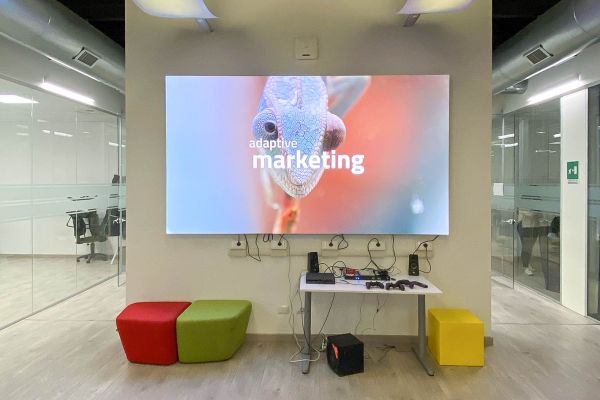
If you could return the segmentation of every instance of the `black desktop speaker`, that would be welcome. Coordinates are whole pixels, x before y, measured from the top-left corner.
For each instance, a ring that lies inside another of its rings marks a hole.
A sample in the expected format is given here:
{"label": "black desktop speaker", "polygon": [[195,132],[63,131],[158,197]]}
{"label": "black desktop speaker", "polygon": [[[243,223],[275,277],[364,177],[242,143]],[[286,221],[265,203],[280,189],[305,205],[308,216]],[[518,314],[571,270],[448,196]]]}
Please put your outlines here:
{"label": "black desktop speaker", "polygon": [[319,266],[318,253],[316,252],[309,252],[308,255],[308,263],[307,268],[308,272],[313,272],[318,273],[319,271]]}
{"label": "black desktop speaker", "polygon": [[327,341],[327,360],[330,367],[338,376],[344,376],[352,374],[364,372],[364,344],[354,336],[350,334],[328,336]]}
{"label": "black desktop speaker", "polygon": [[419,264],[418,255],[414,254],[410,254],[409,257],[408,274],[411,276],[419,276]]}

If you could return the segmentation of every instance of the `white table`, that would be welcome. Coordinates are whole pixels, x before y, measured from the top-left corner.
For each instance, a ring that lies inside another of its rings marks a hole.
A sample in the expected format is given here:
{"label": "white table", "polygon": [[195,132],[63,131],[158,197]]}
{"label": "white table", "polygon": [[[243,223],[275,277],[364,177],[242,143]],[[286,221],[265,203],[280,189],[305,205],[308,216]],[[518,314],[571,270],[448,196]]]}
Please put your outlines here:
{"label": "white table", "polygon": [[374,287],[366,290],[365,281],[357,281],[337,279],[335,284],[306,284],[306,273],[304,272],[301,277],[300,282],[300,292],[304,294],[305,298],[304,307],[304,346],[301,353],[306,357],[302,363],[302,373],[307,374],[310,368],[311,346],[311,303],[312,293],[349,293],[383,295],[416,295],[418,298],[418,345],[412,347],[413,351],[428,375],[433,376],[434,372],[428,359],[426,343],[426,315],[425,296],[440,294],[443,292],[425,278],[421,276],[394,276],[393,282],[400,279],[407,279],[411,281],[417,281],[426,284],[428,288],[423,288],[416,286],[412,289],[406,287],[405,291],[395,289],[387,290]]}

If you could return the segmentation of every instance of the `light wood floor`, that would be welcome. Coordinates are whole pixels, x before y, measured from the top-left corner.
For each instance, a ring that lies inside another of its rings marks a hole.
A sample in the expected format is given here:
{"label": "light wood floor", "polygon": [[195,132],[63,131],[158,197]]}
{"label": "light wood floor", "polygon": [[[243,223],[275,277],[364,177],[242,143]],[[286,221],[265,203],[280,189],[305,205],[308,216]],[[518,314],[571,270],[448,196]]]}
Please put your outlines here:
{"label": "light wood floor", "polygon": [[300,373],[298,365],[289,364],[287,360],[296,347],[290,342],[247,342],[235,356],[227,362],[163,367],[136,365],[126,362],[115,328],[114,319],[124,304],[124,287],[118,288],[115,279],[0,332],[0,399],[12,399],[291,399],[331,400],[376,399],[598,399],[600,391],[600,327],[591,320],[574,314],[557,305],[525,292],[515,291],[493,283],[493,320],[494,346],[486,349],[486,366],[482,368],[456,367],[438,367],[436,377],[428,377],[409,351],[385,351],[375,346],[367,346],[368,357],[365,361],[365,373],[341,378],[334,375],[328,368],[324,359],[314,363],[310,374],[305,376]]}
{"label": "light wood floor", "polygon": [[0,255],[0,326],[6,325],[35,311],[39,310],[93,285],[117,273],[118,260],[112,265],[107,261],[98,260],[88,264],[83,260],[77,263],[76,256],[45,256],[41,255],[29,256],[14,256]]}

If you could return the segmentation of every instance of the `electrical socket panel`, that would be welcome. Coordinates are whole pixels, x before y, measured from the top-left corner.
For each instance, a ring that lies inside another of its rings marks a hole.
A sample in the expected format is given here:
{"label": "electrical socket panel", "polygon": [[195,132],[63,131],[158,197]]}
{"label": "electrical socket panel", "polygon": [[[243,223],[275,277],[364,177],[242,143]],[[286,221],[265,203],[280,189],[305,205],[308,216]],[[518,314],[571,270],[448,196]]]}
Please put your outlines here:
{"label": "electrical socket panel", "polygon": [[337,244],[330,241],[322,241],[321,244],[321,253],[320,255],[324,257],[333,257],[338,256],[339,252],[337,248]]}
{"label": "electrical socket panel", "polygon": [[385,241],[381,240],[376,241],[374,240],[369,242],[368,246],[370,253],[371,251],[372,256],[381,256],[385,255],[386,250]]}
{"label": "electrical socket panel", "polygon": [[233,240],[230,244],[229,251],[229,255],[233,257],[245,257],[247,254],[247,250],[246,241],[244,240],[236,241],[238,240]]}
{"label": "electrical socket panel", "polygon": [[417,240],[416,242],[415,249],[418,248],[417,254],[422,255],[420,256],[425,256],[426,251],[425,248],[425,243],[427,246],[427,255],[429,258],[433,257],[433,242],[431,242],[423,243],[426,241]]}
{"label": "electrical socket panel", "polygon": [[278,308],[277,313],[281,315],[285,315],[290,314],[290,309],[289,305],[280,305]]}
{"label": "electrical socket panel", "polygon": [[288,243],[286,240],[282,240],[274,239],[275,240],[271,240],[271,256],[278,256],[282,257],[284,256],[288,256]]}

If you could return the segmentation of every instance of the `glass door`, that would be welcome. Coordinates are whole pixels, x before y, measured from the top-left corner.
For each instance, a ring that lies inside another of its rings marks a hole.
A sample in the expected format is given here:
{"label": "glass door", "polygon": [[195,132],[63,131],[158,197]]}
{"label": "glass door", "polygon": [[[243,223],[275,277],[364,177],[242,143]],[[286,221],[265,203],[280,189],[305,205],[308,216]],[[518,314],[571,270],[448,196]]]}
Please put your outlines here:
{"label": "glass door", "polygon": [[515,112],[516,155],[515,162],[516,189],[515,193],[516,227],[514,278],[518,282],[556,300],[560,300],[560,164],[561,146],[560,99],[529,107]]}
{"label": "glass door", "polygon": [[491,222],[492,230],[491,234],[492,250],[492,275],[495,280],[511,287],[514,285],[514,271],[516,220],[515,205],[515,155],[517,144],[515,136],[514,115],[507,115],[494,116],[492,120],[491,162],[492,166],[492,184],[491,193],[492,199]]}

